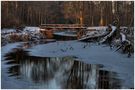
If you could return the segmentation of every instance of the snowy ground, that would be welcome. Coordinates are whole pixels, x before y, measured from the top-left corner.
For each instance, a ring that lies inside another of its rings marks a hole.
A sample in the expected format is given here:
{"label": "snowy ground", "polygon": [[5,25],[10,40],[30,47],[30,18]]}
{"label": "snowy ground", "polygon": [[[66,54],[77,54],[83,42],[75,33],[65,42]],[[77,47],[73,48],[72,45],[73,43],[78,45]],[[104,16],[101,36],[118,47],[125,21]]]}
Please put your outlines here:
{"label": "snowy ground", "polygon": [[7,73],[8,70],[6,69],[11,66],[4,64],[7,62],[3,61],[5,59],[4,55],[9,52],[14,48],[15,48],[19,45],[21,45],[21,43],[13,43],[15,44],[11,43],[13,44],[9,44],[7,45],[2,47],[1,54],[1,61],[2,59],[1,64],[1,78],[2,76],[1,81],[1,88],[7,87],[7,89],[10,88],[15,88],[13,89],[18,88],[25,88],[26,85],[29,85],[27,82],[23,81],[20,82],[14,78],[10,78]]}
{"label": "snowy ground", "polygon": [[[59,42],[45,44],[43,45],[38,45],[26,50],[30,51],[30,55],[35,56],[45,57],[46,56],[53,57],[74,56],[78,57],[78,60],[81,60],[87,63],[94,64],[101,64],[105,66],[104,69],[108,69],[106,70],[117,72],[121,80],[122,79],[123,81],[123,88],[129,88],[133,87],[134,83],[134,59],[133,54],[131,58],[127,58],[127,56],[118,52],[115,52],[115,48],[114,50],[112,50],[108,47],[104,47],[104,46],[92,43],[91,43],[88,45],[85,43],[74,41],[57,41]],[[85,48],[83,47],[86,46]]]}
{"label": "snowy ground", "polygon": [[6,29],[6,28],[1,30],[1,34],[2,44],[1,42],[2,46],[3,46],[9,43],[12,43],[16,41],[14,40],[18,40],[16,42],[26,41],[28,39],[30,41],[39,41],[37,40],[45,38],[40,32],[40,28],[38,27],[31,27],[27,26],[21,30],[15,29]]}
{"label": "snowy ground", "polygon": [[72,33],[66,32],[55,32],[54,35],[65,36],[77,37],[76,32],[75,34],[71,32]]}
{"label": "snowy ground", "polygon": [[[103,69],[116,72],[117,74],[118,72],[119,79],[123,80],[122,81],[122,88],[133,88],[134,82],[134,62],[133,55],[131,58],[127,58],[127,56],[122,54],[118,52],[113,52],[116,50],[110,50],[110,48],[108,47],[104,47],[103,45],[99,45],[95,43],[86,43],[75,41],[59,41],[47,44],[37,45],[25,50],[29,51],[30,55],[34,56],[45,57],[56,57],[71,56],[75,56],[79,58],[77,59],[86,63],[93,64],[101,64],[105,67]],[[3,88],[5,84],[7,88],[24,88],[31,85],[24,80],[20,81],[17,81],[16,79],[9,77],[8,76],[6,73],[6,68],[9,67],[8,65],[4,64],[6,62],[2,61],[2,82],[2,86]],[[14,44],[9,44],[5,46],[2,47],[2,51],[1,55],[3,61],[4,59],[4,55],[9,52],[14,48],[15,48],[23,43],[12,43]]]}
{"label": "snowy ground", "polygon": [[[111,51],[110,47],[103,45],[99,45],[96,43],[89,43],[79,42],[75,40],[76,41],[58,41],[46,44],[40,44],[27,49],[26,50],[31,52],[29,52],[31,56],[48,57],[57,57],[70,56],[74,56],[78,58],[78,60],[82,61],[86,63],[93,64],[101,64],[105,67],[102,69],[104,69],[118,73],[119,77],[119,78],[123,80],[122,84],[122,88],[133,88],[134,84],[134,57],[133,55],[129,58],[128,59],[126,54],[122,54],[118,52],[115,52],[115,48],[114,47]],[[6,65],[4,61],[4,55],[9,52],[14,48],[15,48],[23,43],[21,42],[17,43],[13,43],[9,44],[8,42],[4,45],[6,46],[2,46],[1,51],[1,60],[2,58],[1,66],[2,74],[1,72],[2,78],[2,87],[15,88],[26,88],[26,86],[30,86],[30,84],[25,81],[17,81],[16,79],[9,77],[8,76],[6,73],[8,65]],[[39,33],[39,28],[37,27],[25,27],[21,33],[29,33],[33,37]],[[2,35],[1,35],[4,39],[2,40],[6,41],[8,37],[9,33],[16,33],[14,29],[10,29],[10,30],[6,32],[6,30],[2,30]],[[88,29],[101,29],[100,27],[92,27]],[[102,27],[102,29],[104,29],[107,27]],[[38,35],[36,38],[38,39]]]}

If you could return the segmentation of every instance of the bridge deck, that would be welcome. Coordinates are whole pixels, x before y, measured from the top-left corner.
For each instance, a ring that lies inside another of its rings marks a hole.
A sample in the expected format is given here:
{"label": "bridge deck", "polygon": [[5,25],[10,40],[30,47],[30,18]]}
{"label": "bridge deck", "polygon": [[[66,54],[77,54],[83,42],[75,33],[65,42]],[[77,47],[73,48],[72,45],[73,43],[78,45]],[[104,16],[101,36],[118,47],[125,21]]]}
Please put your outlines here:
{"label": "bridge deck", "polygon": [[85,29],[88,28],[83,26],[85,25],[80,24],[42,24],[41,23],[40,28],[45,29]]}

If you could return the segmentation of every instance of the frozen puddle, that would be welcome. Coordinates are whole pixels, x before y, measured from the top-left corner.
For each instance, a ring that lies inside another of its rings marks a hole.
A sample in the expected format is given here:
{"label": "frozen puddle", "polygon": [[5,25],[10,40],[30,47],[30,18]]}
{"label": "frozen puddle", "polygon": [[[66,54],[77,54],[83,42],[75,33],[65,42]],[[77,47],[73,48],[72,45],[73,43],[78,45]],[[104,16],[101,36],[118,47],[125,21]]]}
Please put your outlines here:
{"label": "frozen puddle", "polygon": [[[16,44],[12,44],[2,47],[2,83],[2,88],[28,88],[32,89],[37,88],[47,88],[45,89],[52,88],[56,88],[54,89],[63,88],[71,88],[69,89],[78,88],[88,88],[86,89],[103,88],[133,88],[133,68],[134,70],[133,63],[133,58],[127,58],[120,54],[115,52],[115,53],[106,47],[101,47],[97,45],[93,44],[88,44],[85,48],[86,43],[84,43],[73,41],[69,41],[67,42],[57,42],[34,46],[28,49],[25,49],[20,47],[21,43],[20,44],[14,43]],[[104,55],[105,52],[106,55]],[[95,49],[93,48],[96,47]]]}

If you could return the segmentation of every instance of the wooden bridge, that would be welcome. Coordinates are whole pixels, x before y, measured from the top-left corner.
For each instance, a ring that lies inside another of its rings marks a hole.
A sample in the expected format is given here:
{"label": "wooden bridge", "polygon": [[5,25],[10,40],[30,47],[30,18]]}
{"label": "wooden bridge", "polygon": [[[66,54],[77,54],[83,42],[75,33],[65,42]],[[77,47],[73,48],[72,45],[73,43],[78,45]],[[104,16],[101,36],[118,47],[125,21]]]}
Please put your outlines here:
{"label": "wooden bridge", "polygon": [[82,24],[41,24],[40,27],[42,29],[60,29],[58,30],[65,29],[72,29],[70,30],[76,29],[74,30],[86,29],[88,27],[86,27]]}
{"label": "wooden bridge", "polygon": [[84,32],[87,28],[88,27],[86,27],[82,24],[42,24],[38,27],[40,27],[40,32],[42,33],[49,38],[52,38],[53,37],[53,33],[56,31],[67,30],[77,30],[77,35],[78,37],[82,36]]}

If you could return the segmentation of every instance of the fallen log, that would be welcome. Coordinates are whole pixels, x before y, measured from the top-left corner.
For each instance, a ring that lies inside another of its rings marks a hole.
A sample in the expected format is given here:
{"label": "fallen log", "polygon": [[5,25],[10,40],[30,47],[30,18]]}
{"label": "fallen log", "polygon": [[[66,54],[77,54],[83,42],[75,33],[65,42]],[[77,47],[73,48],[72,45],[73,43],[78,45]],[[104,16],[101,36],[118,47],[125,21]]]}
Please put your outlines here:
{"label": "fallen log", "polygon": [[107,35],[109,33],[105,30],[96,30],[92,31],[86,31],[88,32],[84,35],[81,35],[83,36],[79,39],[77,40],[80,41],[89,41],[98,40],[98,39],[103,37]]}
{"label": "fallen log", "polygon": [[108,41],[109,38],[109,42],[110,41],[112,41],[110,39],[112,39],[112,37],[115,31],[116,31],[116,27],[111,25],[110,24],[111,28],[111,32],[103,38],[100,42],[101,43],[106,43],[104,42]]}

